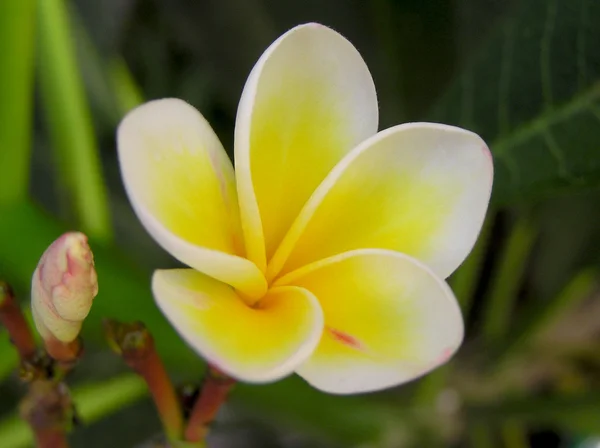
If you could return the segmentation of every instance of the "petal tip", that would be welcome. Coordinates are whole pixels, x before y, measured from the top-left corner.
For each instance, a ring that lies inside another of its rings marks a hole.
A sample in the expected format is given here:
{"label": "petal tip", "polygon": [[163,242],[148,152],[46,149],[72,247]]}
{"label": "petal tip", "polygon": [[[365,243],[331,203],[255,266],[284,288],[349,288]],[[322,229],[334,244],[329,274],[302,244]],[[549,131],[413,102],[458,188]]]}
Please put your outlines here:
{"label": "petal tip", "polygon": [[320,30],[333,32],[337,34],[340,34],[333,30],[332,28],[317,22],[308,22],[306,23],[300,24],[291,29],[289,32],[295,32],[303,30],[312,31]]}
{"label": "petal tip", "polygon": [[481,149],[485,157],[488,164],[488,168],[490,175],[490,192],[491,190],[493,185],[494,171],[494,160],[493,155],[491,151],[485,142],[481,138],[482,146],[481,144]]}
{"label": "petal tip", "polygon": [[151,113],[160,108],[166,108],[183,106],[193,108],[191,105],[182,99],[167,97],[168,98],[163,98],[151,100],[137,106],[129,111],[121,121],[118,126],[117,133],[119,136],[127,126],[132,121],[133,117],[136,117],[143,113]]}

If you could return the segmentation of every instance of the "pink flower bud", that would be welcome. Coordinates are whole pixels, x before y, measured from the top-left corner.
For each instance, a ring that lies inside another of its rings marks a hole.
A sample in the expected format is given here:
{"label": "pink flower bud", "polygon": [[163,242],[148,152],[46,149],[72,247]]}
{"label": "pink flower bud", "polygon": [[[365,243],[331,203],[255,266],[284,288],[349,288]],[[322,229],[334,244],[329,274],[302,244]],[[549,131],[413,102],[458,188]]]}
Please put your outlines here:
{"label": "pink flower bud", "polygon": [[34,321],[38,331],[45,341],[53,338],[65,343],[71,342],[77,338],[83,321],[89,312],[94,298],[98,291],[97,275],[94,266],[93,254],[87,242],[87,238],[84,234],[77,232],[70,232],[64,234],[51,244],[42,256],[32,278],[32,309]]}

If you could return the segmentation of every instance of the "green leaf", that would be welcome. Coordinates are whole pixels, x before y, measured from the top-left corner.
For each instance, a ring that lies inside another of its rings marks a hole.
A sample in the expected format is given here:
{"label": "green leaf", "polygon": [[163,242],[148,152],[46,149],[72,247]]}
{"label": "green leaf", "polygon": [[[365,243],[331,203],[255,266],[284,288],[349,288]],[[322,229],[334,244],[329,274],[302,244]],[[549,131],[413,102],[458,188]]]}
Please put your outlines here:
{"label": "green leaf", "polygon": [[[374,402],[364,397],[328,395],[313,389],[297,377],[292,377],[272,385],[256,386],[241,384],[235,389],[232,399],[242,406],[246,406],[255,417],[261,415],[285,425],[302,426],[305,430],[346,446],[351,443],[372,441],[382,434],[391,422],[400,418],[401,409]],[[101,324],[102,318],[111,317],[126,321],[142,320],[154,335],[157,349],[167,366],[176,371],[179,379],[183,378],[199,382],[204,366],[202,360],[185,345],[156,307],[150,291],[150,272],[140,272],[121,254],[113,247],[91,240],[99,282],[99,295],[95,298],[90,315],[86,318],[83,328],[85,343],[104,345]],[[66,229],[31,204],[23,203],[0,207],[0,235],[4,236],[0,244],[0,275],[14,285],[21,297],[25,297],[34,269],[45,248]]]}
{"label": "green leaf", "polygon": [[70,22],[65,0],[37,0],[38,14],[38,67],[41,95],[46,119],[56,156],[57,178],[80,226],[88,235],[107,240],[113,238],[106,189],[103,179],[95,134],[82,81],[76,61],[74,44],[72,38],[73,28]]}
{"label": "green leaf", "polygon": [[479,54],[457,79],[435,109],[431,117],[435,121],[459,125],[477,132],[490,144],[495,160],[494,201],[506,203],[549,194],[600,185],[600,52],[597,45],[600,40],[600,3],[596,0],[524,0],[508,19],[494,31]]}
{"label": "green leaf", "polygon": [[73,40],[76,46],[76,53],[78,65],[81,75],[92,110],[97,118],[98,126],[100,131],[104,130],[112,133],[126,113],[143,102],[143,96],[139,88],[136,84],[124,60],[119,56],[114,56],[110,58],[103,57],[96,47],[78,15],[72,10],[71,19],[73,24],[74,34]]}
{"label": "green leaf", "polygon": [[143,95],[129,70],[124,60],[120,58],[116,58],[109,62],[109,75],[111,83],[113,86],[117,104],[122,117],[132,109],[140,105],[144,100]]}
{"label": "green leaf", "polygon": [[32,107],[34,62],[35,0],[1,0],[0,5],[0,166],[2,172],[0,176],[0,201],[4,202],[26,198],[28,194]]}
{"label": "green leaf", "polygon": [[529,215],[518,216],[511,230],[497,262],[497,267],[493,275],[483,316],[483,335],[490,343],[495,343],[503,339],[510,330],[510,325],[520,287],[522,283],[533,246],[537,236],[537,225]]}

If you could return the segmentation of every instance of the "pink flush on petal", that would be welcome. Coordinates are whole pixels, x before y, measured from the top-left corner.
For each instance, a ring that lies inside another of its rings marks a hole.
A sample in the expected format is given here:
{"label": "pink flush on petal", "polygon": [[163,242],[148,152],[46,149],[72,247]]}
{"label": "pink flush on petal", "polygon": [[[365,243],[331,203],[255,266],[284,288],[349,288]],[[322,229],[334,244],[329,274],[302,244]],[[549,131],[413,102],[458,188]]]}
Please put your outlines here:
{"label": "pink flush on petal", "polygon": [[450,347],[446,347],[439,356],[437,360],[437,365],[440,365],[446,363],[450,358],[454,352],[454,348]]}

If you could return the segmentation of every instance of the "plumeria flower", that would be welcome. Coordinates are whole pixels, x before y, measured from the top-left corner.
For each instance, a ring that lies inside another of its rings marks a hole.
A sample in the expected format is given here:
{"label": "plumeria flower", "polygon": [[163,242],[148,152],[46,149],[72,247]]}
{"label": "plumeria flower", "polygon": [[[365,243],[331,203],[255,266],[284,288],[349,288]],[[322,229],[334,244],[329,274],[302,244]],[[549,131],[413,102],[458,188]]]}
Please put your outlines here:
{"label": "plumeria flower", "polygon": [[139,219],[160,245],[191,269],[158,270],[153,276],[152,288],[159,307],[189,345],[220,370],[245,382],[270,382],[295,372],[318,389],[339,394],[373,391],[407,382],[445,362],[458,348],[464,335],[460,309],[445,279],[461,264],[475,243],[488,206],[493,176],[492,160],[486,144],[473,132],[441,124],[409,123],[378,132],[378,105],[372,76],[357,50],[345,38],[323,25],[309,24],[296,27],[276,40],[260,58],[248,78],[238,108],[235,131],[235,171],[214,131],[196,109],[179,99],[153,100],[129,113],[118,129],[119,158],[126,190]]}

